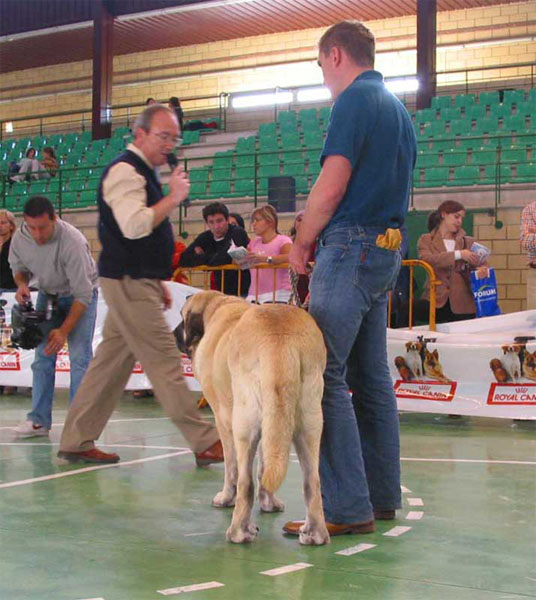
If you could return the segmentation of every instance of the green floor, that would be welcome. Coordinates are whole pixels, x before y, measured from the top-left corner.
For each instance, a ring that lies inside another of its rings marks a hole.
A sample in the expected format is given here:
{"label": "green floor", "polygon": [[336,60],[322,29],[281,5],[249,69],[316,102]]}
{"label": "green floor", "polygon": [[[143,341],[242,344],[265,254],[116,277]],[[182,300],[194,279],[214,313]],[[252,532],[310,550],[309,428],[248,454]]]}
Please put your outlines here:
{"label": "green floor", "polygon": [[[195,600],[298,599],[492,600],[536,597],[536,443],[535,424],[485,419],[452,420],[442,416],[407,414],[401,416],[404,506],[395,522],[380,522],[376,534],[334,538],[328,547],[300,547],[295,539],[281,536],[281,526],[286,520],[303,516],[299,466],[293,461],[279,495],[287,503],[286,513],[256,516],[261,532],[255,544],[239,546],[225,542],[224,533],[230,520],[230,511],[214,509],[209,504],[222,483],[222,466],[196,470],[191,454],[183,452],[185,441],[151,400],[135,400],[127,395],[103,435],[102,443],[120,452],[123,466],[82,471],[84,467],[59,465],[55,457],[61,426],[54,427],[49,438],[15,442],[8,428],[23,418],[31,401],[26,396],[0,397],[0,600],[156,600],[165,596],[160,591],[217,581],[224,586],[182,592]],[[303,562],[313,566],[277,576],[261,575],[262,571]],[[65,393],[61,392],[54,418],[59,425],[65,417]],[[335,553],[362,543],[375,546],[352,556]],[[396,526],[412,528],[396,538],[382,535]],[[46,476],[76,471],[75,475],[50,479]],[[409,513],[422,513],[421,519],[407,520]],[[124,463],[152,457],[164,457],[131,464]]]}

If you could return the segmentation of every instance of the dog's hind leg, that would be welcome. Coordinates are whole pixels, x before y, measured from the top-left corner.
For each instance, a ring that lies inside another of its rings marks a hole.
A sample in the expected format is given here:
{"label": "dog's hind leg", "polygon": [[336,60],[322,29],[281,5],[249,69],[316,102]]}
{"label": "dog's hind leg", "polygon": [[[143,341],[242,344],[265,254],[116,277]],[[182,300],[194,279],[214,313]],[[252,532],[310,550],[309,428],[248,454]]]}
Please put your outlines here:
{"label": "dog's hind leg", "polygon": [[235,503],[237,484],[237,466],[230,414],[220,408],[214,411],[216,424],[222,444],[224,453],[224,466],[225,472],[223,489],[213,498],[212,505],[217,508],[232,507]]}
{"label": "dog's hind leg", "polygon": [[258,472],[257,476],[258,482],[258,496],[260,508],[262,512],[272,513],[273,512],[280,512],[284,511],[284,503],[262,485],[262,479],[264,472],[264,460],[262,448],[262,444],[260,444],[258,452]]}
{"label": "dog's hind leg", "polygon": [[314,420],[309,417],[303,420],[299,430],[295,432],[294,443],[299,459],[303,477],[303,490],[306,507],[306,520],[300,531],[299,542],[305,545],[321,545],[329,543],[330,537],[325,524],[320,486],[319,469],[319,452],[321,433],[321,416]]}

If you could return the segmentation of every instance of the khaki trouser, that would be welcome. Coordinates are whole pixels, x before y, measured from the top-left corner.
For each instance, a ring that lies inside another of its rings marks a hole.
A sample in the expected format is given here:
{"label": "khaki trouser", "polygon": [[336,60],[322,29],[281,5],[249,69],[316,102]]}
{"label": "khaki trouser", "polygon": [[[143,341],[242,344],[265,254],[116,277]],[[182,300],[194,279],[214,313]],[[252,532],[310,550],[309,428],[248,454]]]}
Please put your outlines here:
{"label": "khaki trouser", "polygon": [[536,269],[529,267],[527,274],[527,310],[536,309]]}
{"label": "khaki trouser", "polygon": [[92,449],[114,410],[130,376],[136,359],[140,362],[151,383],[157,399],[166,413],[182,433],[193,452],[203,452],[220,438],[214,425],[200,418],[194,397],[188,388],[183,376],[180,354],[164,317],[162,306],[162,293],[160,281],[150,279],[133,279],[126,277],[120,280],[101,278],[100,283],[103,295],[108,307],[100,343],[68,412],[60,442],[60,450],[74,452]]}

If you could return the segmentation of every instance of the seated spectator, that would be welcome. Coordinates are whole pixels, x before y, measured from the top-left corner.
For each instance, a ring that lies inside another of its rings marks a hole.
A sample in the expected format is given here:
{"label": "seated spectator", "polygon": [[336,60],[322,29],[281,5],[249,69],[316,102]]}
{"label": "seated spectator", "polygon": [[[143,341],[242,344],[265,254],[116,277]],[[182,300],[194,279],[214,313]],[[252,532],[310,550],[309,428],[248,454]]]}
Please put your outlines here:
{"label": "seated spectator", "polygon": [[[205,206],[202,211],[203,217],[208,227],[208,231],[201,233],[180,256],[179,267],[194,267],[203,265],[212,266],[220,266],[234,263],[227,251],[233,242],[236,247],[248,247],[249,239],[244,229],[229,223],[229,211],[225,204],[218,202],[214,202]],[[250,285],[250,270],[243,270],[240,277],[241,283],[239,291],[238,286],[239,273],[235,271],[226,271],[224,277],[224,294],[246,296]],[[222,271],[215,271],[213,289],[221,290],[221,283]]]}
{"label": "seated spectator", "polygon": [[12,271],[8,259],[10,246],[12,237],[17,227],[14,214],[7,210],[0,210],[0,292],[7,291],[16,291],[18,287],[14,280]]}
{"label": "seated spectator", "polygon": [[[292,241],[288,236],[282,235],[278,232],[278,218],[275,210],[270,204],[256,209],[252,213],[252,228],[257,237],[248,244],[249,253],[244,260],[250,266],[261,264],[277,265],[287,263],[292,245]],[[248,300],[262,303],[274,301],[274,269],[252,269],[251,282],[248,295]],[[292,289],[288,269],[276,269],[275,282],[275,302],[289,303]]]}
{"label": "seated spectator", "polygon": [[40,162],[41,168],[41,178],[55,177],[59,166],[55,154],[53,147],[48,146],[43,149],[43,158]]}
{"label": "seated spectator", "polygon": [[180,131],[183,132],[183,123],[184,113],[181,107],[180,101],[178,97],[170,97],[168,105],[168,108],[173,111],[176,115],[179,123]]}
{"label": "seated spectator", "polygon": [[148,106],[157,103],[157,101],[152,97],[148,97],[145,102],[146,106]]}
{"label": "seated spectator", "polygon": [[36,152],[35,148],[31,147],[27,150],[25,157],[18,162],[19,169],[18,174],[13,176],[12,180],[21,182],[30,178],[30,174],[34,179],[39,179],[39,172],[41,168],[40,162],[36,157]]}
{"label": "seated spectator", "polygon": [[[467,236],[462,227],[462,222],[465,215],[465,207],[455,200],[447,200],[440,205],[437,210],[430,214],[428,220],[428,233],[421,236],[418,242],[418,258],[432,265],[436,276],[443,284],[436,287],[436,322],[441,323],[475,318],[476,310],[470,284],[470,271],[476,269],[479,277],[487,275],[487,262],[480,266],[480,260],[477,254],[473,253],[470,249],[475,241],[473,237]],[[428,321],[430,292],[428,280],[422,298],[416,303],[415,314],[421,320]]]}
{"label": "seated spectator", "polygon": [[245,223],[243,218],[240,214],[236,213],[230,213],[229,216],[229,223],[233,225],[238,226],[245,230]]}

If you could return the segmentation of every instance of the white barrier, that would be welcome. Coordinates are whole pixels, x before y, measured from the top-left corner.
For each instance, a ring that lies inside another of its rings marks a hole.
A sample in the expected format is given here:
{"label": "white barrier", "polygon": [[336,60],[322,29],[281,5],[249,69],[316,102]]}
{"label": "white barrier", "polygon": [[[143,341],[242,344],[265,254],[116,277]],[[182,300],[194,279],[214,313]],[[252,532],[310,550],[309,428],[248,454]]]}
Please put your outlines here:
{"label": "white barrier", "polygon": [[[387,342],[390,370],[400,410],[410,411],[484,416],[504,418],[536,419],[536,339],[523,343],[515,343],[516,336],[536,337],[536,310],[481,319],[438,325],[435,333],[420,327],[412,329],[388,329]],[[1,297],[8,302],[4,308],[5,317],[0,313],[0,385],[15,386],[31,386],[33,351],[9,350],[11,309],[15,294],[4,293]],[[180,310],[187,296],[200,291],[196,288],[172,282],[167,283],[173,299],[173,307],[164,314],[172,331],[181,321]],[[56,387],[69,387],[69,357],[66,347],[59,353],[56,369]],[[152,387],[140,365],[136,364],[126,389],[142,389]],[[93,344],[95,349],[100,341],[106,310],[105,301],[99,296],[96,330]],[[199,383],[193,376],[190,360],[183,356],[183,370],[191,390],[200,391]]]}

